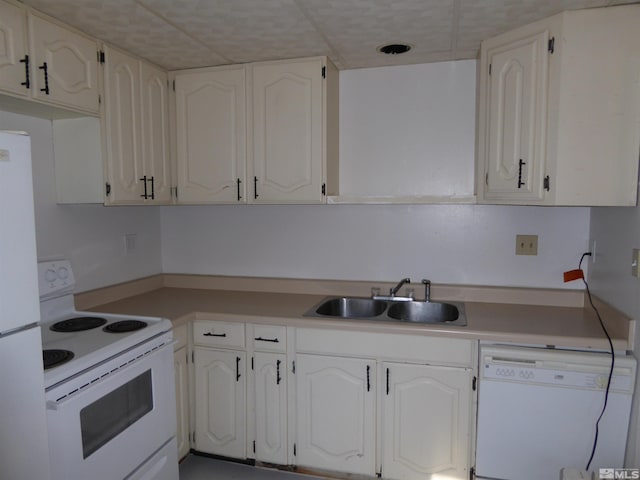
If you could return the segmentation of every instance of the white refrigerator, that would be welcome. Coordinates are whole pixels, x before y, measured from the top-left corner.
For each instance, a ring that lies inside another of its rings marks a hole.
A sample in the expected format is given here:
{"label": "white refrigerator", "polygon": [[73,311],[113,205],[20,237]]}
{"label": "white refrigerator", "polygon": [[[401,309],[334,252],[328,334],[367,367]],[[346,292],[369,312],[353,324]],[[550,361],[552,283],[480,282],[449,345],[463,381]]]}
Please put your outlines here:
{"label": "white refrigerator", "polygon": [[34,216],[34,207],[31,168],[30,137],[23,133],[0,131],[0,478],[15,480],[49,480],[49,453],[47,436],[41,337],[39,323],[40,318]]}

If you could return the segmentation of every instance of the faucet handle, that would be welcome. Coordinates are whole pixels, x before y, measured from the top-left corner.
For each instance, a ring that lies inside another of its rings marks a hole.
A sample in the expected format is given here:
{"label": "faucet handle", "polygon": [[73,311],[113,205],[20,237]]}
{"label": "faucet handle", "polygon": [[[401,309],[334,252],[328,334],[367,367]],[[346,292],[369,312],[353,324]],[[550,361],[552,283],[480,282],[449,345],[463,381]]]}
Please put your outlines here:
{"label": "faucet handle", "polygon": [[422,279],[421,283],[425,285],[425,302],[430,302],[430,297],[431,281],[427,279]]}

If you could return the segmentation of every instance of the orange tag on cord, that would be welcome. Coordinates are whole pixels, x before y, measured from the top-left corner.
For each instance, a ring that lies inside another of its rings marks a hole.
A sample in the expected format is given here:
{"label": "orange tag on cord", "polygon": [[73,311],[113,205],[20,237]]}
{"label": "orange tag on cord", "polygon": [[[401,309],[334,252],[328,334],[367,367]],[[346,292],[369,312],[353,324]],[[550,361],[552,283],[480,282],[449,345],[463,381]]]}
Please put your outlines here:
{"label": "orange tag on cord", "polygon": [[574,269],[576,270],[572,270],[564,272],[564,282],[566,283],[575,280],[582,279],[584,278],[584,274],[582,270],[580,269]]}

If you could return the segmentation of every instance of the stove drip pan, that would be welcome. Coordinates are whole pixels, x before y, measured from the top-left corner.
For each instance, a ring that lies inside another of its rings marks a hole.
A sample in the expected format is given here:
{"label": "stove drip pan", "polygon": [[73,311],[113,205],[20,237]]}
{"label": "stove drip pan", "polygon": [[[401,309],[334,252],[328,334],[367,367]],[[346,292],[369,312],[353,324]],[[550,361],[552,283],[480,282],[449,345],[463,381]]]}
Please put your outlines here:
{"label": "stove drip pan", "polygon": [[122,320],[110,324],[103,328],[103,331],[111,333],[124,333],[131,332],[145,328],[148,324],[146,322],[137,320]]}
{"label": "stove drip pan", "polygon": [[101,317],[82,316],[84,317],[77,317],[71,318],[54,323],[49,329],[56,332],[78,332],[97,328],[107,323],[107,320]]}
{"label": "stove drip pan", "polygon": [[43,362],[45,370],[52,368],[65,363],[70,360],[74,358],[74,353],[68,350],[56,349],[44,349],[43,352]]}

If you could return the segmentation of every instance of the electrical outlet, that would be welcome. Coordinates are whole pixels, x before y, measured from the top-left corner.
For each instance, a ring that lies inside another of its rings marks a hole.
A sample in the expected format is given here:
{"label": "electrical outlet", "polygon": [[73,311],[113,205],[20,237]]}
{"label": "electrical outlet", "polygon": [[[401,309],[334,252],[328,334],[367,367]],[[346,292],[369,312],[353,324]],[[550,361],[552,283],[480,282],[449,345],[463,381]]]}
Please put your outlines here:
{"label": "electrical outlet", "polygon": [[640,278],[640,270],[639,266],[640,260],[640,249],[632,249],[632,276],[637,277],[635,278]]}
{"label": "electrical outlet", "polygon": [[516,255],[537,255],[538,251],[538,235],[516,235]]}
{"label": "electrical outlet", "polygon": [[125,255],[128,255],[136,251],[136,247],[137,235],[135,234],[125,234],[124,237],[124,251]]}

